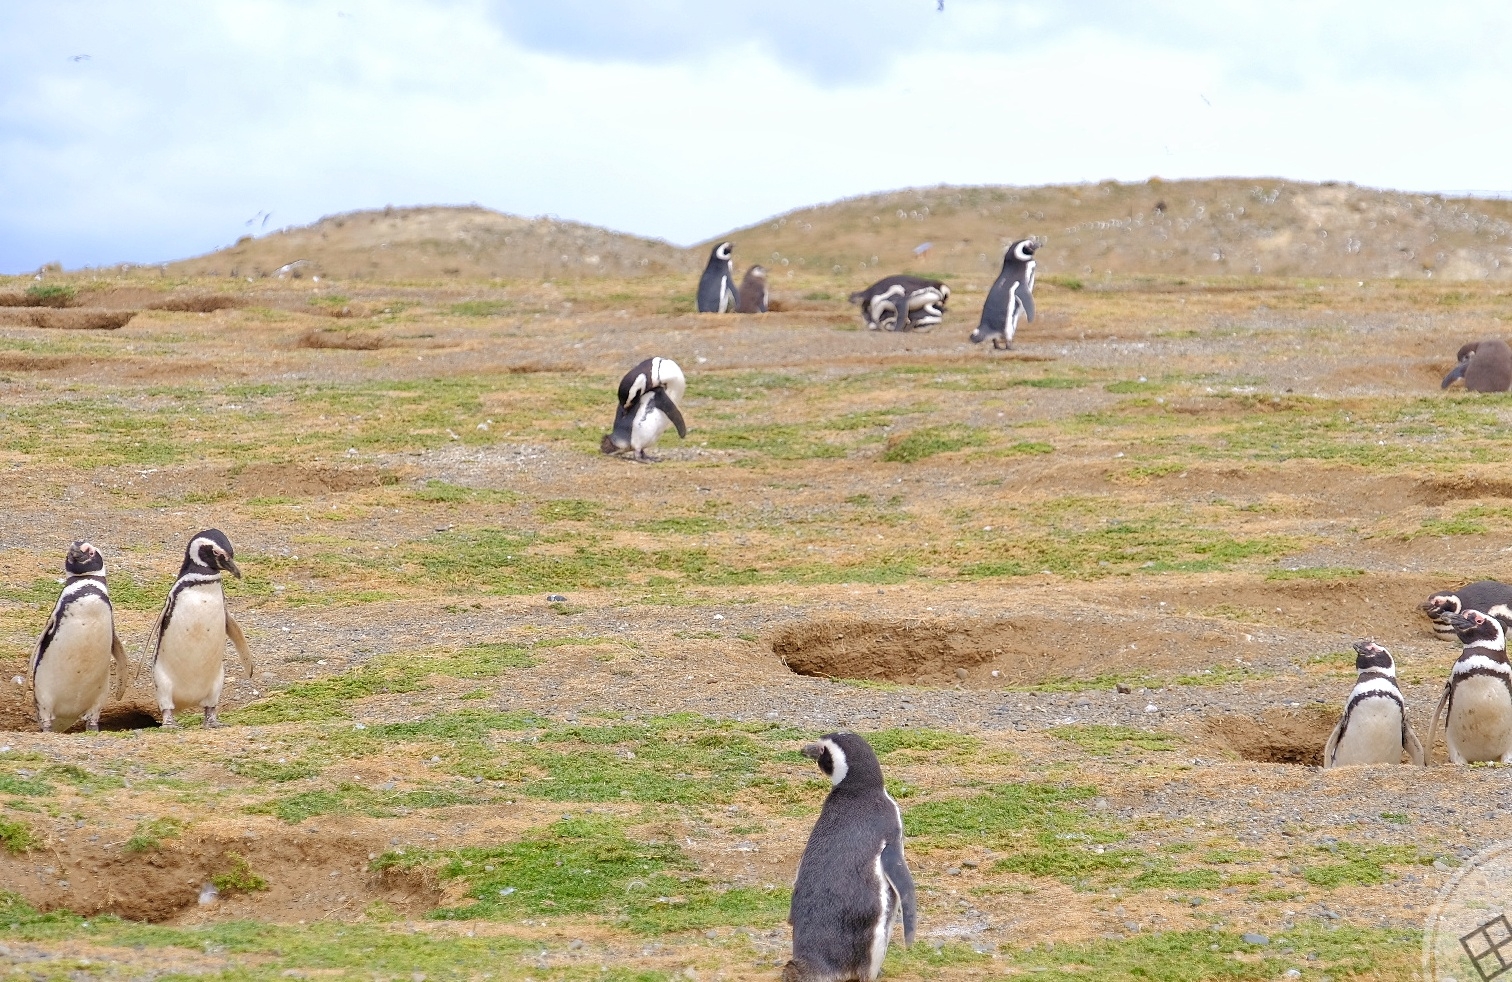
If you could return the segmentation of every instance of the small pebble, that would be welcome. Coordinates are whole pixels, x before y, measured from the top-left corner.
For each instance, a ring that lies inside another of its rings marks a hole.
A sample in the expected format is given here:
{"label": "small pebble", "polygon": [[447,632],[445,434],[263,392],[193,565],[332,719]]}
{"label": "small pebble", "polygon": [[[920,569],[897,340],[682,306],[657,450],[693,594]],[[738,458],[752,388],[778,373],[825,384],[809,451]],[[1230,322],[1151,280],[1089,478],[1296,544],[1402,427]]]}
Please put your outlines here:
{"label": "small pebble", "polygon": [[1117,683],[1115,687],[1116,691],[1120,694],[1128,694],[1132,693],[1132,688],[1128,685],[1124,683]]}
{"label": "small pebble", "polygon": [[967,679],[968,675],[967,671],[963,668],[957,668],[955,671],[956,678],[963,681]]}
{"label": "small pebble", "polygon": [[1259,946],[1265,946],[1269,945],[1269,940],[1267,936],[1256,933],[1246,933],[1241,936],[1241,940],[1248,944]]}
{"label": "small pebble", "polygon": [[546,597],[547,602],[556,603],[564,603],[568,601],[568,599],[565,595],[557,594],[551,594]]}

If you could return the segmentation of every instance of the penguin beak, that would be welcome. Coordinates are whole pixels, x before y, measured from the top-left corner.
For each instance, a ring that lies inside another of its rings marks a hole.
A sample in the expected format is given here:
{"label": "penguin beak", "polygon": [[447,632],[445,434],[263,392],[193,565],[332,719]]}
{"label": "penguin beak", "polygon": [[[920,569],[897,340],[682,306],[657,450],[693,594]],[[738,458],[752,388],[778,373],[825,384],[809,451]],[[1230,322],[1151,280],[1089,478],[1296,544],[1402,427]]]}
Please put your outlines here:
{"label": "penguin beak", "polygon": [[817,762],[824,751],[824,747],[820,744],[816,743],[808,743],[801,749],[801,753],[805,756]]}
{"label": "penguin beak", "polygon": [[229,556],[219,555],[218,557],[222,565],[222,568],[231,573],[238,579],[242,578],[242,574],[237,564]]}
{"label": "penguin beak", "polygon": [[1471,618],[1457,613],[1450,613],[1447,617],[1447,621],[1456,632],[1460,632],[1472,630],[1480,624],[1480,620]]}

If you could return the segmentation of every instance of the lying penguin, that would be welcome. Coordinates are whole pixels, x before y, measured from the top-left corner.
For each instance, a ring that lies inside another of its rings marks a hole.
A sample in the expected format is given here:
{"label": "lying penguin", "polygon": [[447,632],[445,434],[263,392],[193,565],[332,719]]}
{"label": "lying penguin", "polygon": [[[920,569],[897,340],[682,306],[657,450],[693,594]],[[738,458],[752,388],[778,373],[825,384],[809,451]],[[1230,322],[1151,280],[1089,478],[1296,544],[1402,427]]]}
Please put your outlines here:
{"label": "lying penguin", "polygon": [[1481,580],[1451,591],[1437,593],[1429,597],[1420,607],[1433,623],[1434,634],[1441,640],[1453,642],[1459,639],[1449,620],[1449,615],[1475,610],[1490,614],[1500,620],[1504,626],[1512,625],[1512,587],[1494,580]]}
{"label": "lying penguin", "polygon": [[924,329],[940,323],[950,295],[950,288],[941,281],[903,274],[883,278],[870,286],[849,296],[850,302],[859,304],[864,324],[870,330],[904,331]]}
{"label": "lying penguin", "polygon": [[98,550],[89,542],[75,541],[64,558],[66,578],[56,605],[34,652],[30,666],[34,700],[41,732],[66,731],[82,718],[88,731],[98,731],[101,712],[110,692],[109,682],[112,663],[116,666],[117,678],[114,695],[119,700],[126,681],[126,654],[115,631],[103,560]]}
{"label": "lying penguin", "polygon": [[1324,750],[1324,768],[1362,764],[1400,764],[1405,749],[1414,765],[1422,766],[1425,762],[1424,750],[1409,721],[1402,696],[1397,684],[1393,658],[1387,649],[1371,641],[1355,642],[1358,679],[1346,703],[1343,716],[1329,737]]}
{"label": "lying penguin", "polygon": [[1486,393],[1495,392],[1506,392],[1512,389],[1512,348],[1504,341],[1497,338],[1464,344],[1459,350],[1456,365],[1443,380],[1440,389],[1448,389],[1457,379],[1463,379],[1465,388],[1469,391]]}
{"label": "lying penguin", "polygon": [[601,442],[601,451],[607,455],[631,450],[634,460],[645,462],[653,460],[645,451],[654,446],[669,426],[675,427],[680,437],[685,437],[687,430],[679,406],[685,391],[685,378],[679,366],[669,358],[654,357],[645,360],[626,374],[619,384],[618,395],[619,402],[612,432],[604,436]]}
{"label": "lying penguin", "polygon": [[1490,761],[1512,764],[1512,672],[1506,656],[1506,632],[1498,620],[1480,611],[1470,610],[1463,614],[1447,615],[1465,648],[1454,664],[1443,694],[1435,710],[1430,731],[1429,752],[1434,746],[1439,717],[1443,713],[1445,722],[1444,734],[1450,763],[1457,764]]}

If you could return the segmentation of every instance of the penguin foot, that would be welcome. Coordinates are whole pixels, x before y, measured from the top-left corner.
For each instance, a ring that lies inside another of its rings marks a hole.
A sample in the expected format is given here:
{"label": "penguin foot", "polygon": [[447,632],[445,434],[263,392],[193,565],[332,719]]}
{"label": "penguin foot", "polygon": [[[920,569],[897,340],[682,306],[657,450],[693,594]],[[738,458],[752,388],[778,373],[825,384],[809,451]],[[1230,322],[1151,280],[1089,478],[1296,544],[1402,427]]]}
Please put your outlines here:
{"label": "penguin foot", "polygon": [[221,728],[226,725],[219,721],[216,708],[207,706],[204,710],[204,720],[203,727],[208,729]]}
{"label": "penguin foot", "polygon": [[790,960],[784,965],[781,976],[781,982],[818,982],[822,977],[811,969],[806,963],[795,958]]}
{"label": "penguin foot", "polygon": [[53,723],[52,719],[40,720],[40,731],[45,733],[53,731]]}
{"label": "penguin foot", "polygon": [[638,463],[643,463],[647,464],[659,462],[660,458],[647,454],[643,450],[630,458]]}
{"label": "penguin foot", "polygon": [[178,724],[173,714],[172,710],[164,710],[162,714],[161,727],[166,728],[176,728]]}
{"label": "penguin foot", "polygon": [[98,720],[92,719],[90,720],[86,720],[86,724],[85,728],[87,732],[100,732],[100,726]]}

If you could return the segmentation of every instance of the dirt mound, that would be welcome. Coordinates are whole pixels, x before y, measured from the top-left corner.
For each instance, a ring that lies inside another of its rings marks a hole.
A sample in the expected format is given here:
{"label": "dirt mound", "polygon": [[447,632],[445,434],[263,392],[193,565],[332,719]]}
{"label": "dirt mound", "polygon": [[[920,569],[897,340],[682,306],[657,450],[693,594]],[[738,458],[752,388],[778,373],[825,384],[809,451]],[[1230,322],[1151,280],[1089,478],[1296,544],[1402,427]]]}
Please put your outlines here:
{"label": "dirt mound", "polygon": [[63,356],[21,354],[13,352],[2,352],[0,356],[0,372],[9,371],[45,371],[63,369],[74,363],[75,359]]}
{"label": "dirt mound", "polygon": [[[1107,272],[1210,276],[1432,277],[1452,280],[1512,278],[1504,244],[1512,230],[1512,202],[1383,191],[1336,183],[1316,184],[1257,178],[1037,187],[935,187],[888,192],[799,209],[710,240],[733,239],[738,263],[758,262],[836,273],[859,285],[882,274],[907,270],[969,278],[983,289],[999,271],[1004,247],[1019,237],[1037,236],[1045,246],[1039,255],[1041,276],[1100,277]],[[920,258],[914,251],[926,242],[933,246]]]}
{"label": "dirt mound", "polygon": [[1260,719],[1237,716],[1220,717],[1205,722],[1204,729],[1210,739],[1245,760],[1260,762],[1314,766],[1321,766],[1323,762],[1322,750],[1339,718],[1337,708],[1316,708],[1272,711]]}
{"label": "dirt mound", "polygon": [[50,329],[75,330],[114,330],[125,326],[138,312],[133,310],[109,310],[97,308],[8,307],[0,310],[0,326],[20,326]]}
{"label": "dirt mound", "polygon": [[693,254],[667,243],[548,217],[527,219],[474,206],[391,208],[329,216],[310,226],[287,229],[257,239],[245,238],[227,249],[169,265],[171,274],[244,277],[370,279],[507,278],[633,276],[695,269]]}
{"label": "dirt mound", "polygon": [[239,298],[224,294],[185,294],[171,295],[145,304],[148,309],[176,312],[192,312],[207,313],[241,306],[242,302]]}
{"label": "dirt mound", "polygon": [[1512,498],[1512,477],[1470,473],[1441,476],[1421,481],[1418,487],[1420,499],[1424,504],[1439,505],[1452,501],[1491,498]]}
{"label": "dirt mound", "polygon": [[234,492],[251,496],[281,495],[286,496],[304,496],[344,492],[398,483],[398,477],[390,472],[375,468],[361,467],[344,468],[294,465],[290,464],[250,464],[226,476]]}
{"label": "dirt mound", "polygon": [[298,347],[305,348],[349,350],[375,350],[388,344],[388,339],[378,333],[316,329],[302,334],[296,343]]}

